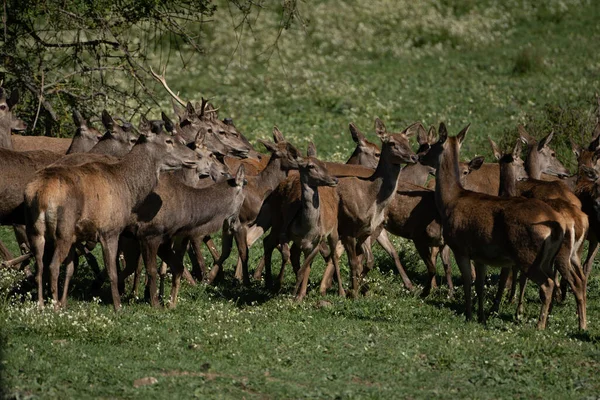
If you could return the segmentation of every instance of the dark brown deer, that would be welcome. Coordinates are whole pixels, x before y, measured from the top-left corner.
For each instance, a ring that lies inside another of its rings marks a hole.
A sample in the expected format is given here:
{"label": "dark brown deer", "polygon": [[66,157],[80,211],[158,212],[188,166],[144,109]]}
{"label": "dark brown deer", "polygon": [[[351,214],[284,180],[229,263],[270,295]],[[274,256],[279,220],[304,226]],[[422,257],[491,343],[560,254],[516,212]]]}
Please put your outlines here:
{"label": "dark brown deer", "polygon": [[548,205],[536,199],[515,198],[503,198],[465,190],[461,185],[458,173],[458,164],[460,147],[469,128],[463,129],[456,137],[448,137],[445,125],[441,123],[439,131],[439,140],[421,160],[436,169],[436,202],[442,221],[444,239],[453,251],[462,274],[465,293],[466,311],[467,320],[472,319],[471,290],[471,260],[475,261],[476,273],[476,289],[479,303],[478,318],[480,322],[485,322],[484,302],[484,281],[488,264],[506,268],[516,264],[520,266],[521,271],[540,286],[540,297],[542,304],[538,325],[539,330],[545,328],[554,286],[552,264],[564,238],[565,224],[561,216]]}
{"label": "dark brown deer", "polygon": [[[100,241],[103,249],[104,263],[109,275],[114,308],[118,311],[120,304],[116,267],[118,240],[120,234],[130,221],[132,211],[146,198],[156,185],[161,171],[196,165],[197,156],[194,152],[183,145],[175,142],[171,136],[161,134],[148,137],[140,136],[138,142],[120,162],[115,164],[91,163],[73,167],[57,167],[47,168],[39,172],[37,178],[28,184],[25,193],[28,236],[37,262],[38,306],[43,307],[43,284],[42,279],[45,259],[52,258],[49,266],[52,292],[55,308],[59,308],[58,295],[58,274],[61,263],[67,263],[67,272],[61,304],[65,305],[69,279],[73,268],[71,248],[76,241],[87,240]],[[44,258],[46,244],[51,254]]]}
{"label": "dark brown deer", "polygon": [[[564,199],[556,198],[542,200],[563,217],[566,225],[565,237],[557,254],[554,265],[563,278],[569,285],[575,294],[577,305],[577,312],[579,316],[579,329],[586,329],[586,278],[582,268],[580,256],[583,249],[583,243],[587,235],[588,227],[588,218],[581,210]],[[511,153],[502,153],[494,142],[490,140],[495,157],[498,159],[500,167],[500,190],[499,195],[503,197],[513,197],[519,195],[516,186],[517,181],[527,178],[520,155],[520,145],[519,141]],[[508,276],[508,269],[503,269],[500,277],[498,290],[492,311],[497,313]],[[522,275],[520,281],[520,292],[516,316],[520,316],[523,311],[523,299],[527,276]],[[517,282],[515,278],[518,271],[513,270],[513,282]]]}

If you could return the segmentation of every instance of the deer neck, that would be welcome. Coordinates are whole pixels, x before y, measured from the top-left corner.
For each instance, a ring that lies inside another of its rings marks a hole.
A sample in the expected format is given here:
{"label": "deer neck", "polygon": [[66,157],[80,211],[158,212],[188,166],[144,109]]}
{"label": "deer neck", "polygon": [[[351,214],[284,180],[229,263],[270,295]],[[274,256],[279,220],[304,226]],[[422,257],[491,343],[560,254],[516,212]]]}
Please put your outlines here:
{"label": "deer neck", "polygon": [[380,159],[376,169],[370,179],[373,186],[369,192],[376,194],[375,202],[384,206],[391,200],[396,190],[398,178],[401,170],[401,166],[391,162],[391,149],[387,146],[383,146]]}
{"label": "deer neck", "polygon": [[454,138],[448,138],[448,142],[440,157],[440,162],[436,174],[436,185],[435,192],[436,204],[441,215],[446,215],[445,211],[452,201],[454,201],[460,194],[463,188],[460,182],[460,178],[458,164],[458,156],[459,152],[458,143],[451,139]]}
{"label": "deer neck", "polygon": [[414,164],[410,164],[400,170],[399,179],[404,182],[410,183],[415,185],[424,186],[427,180],[429,173],[429,167],[428,167],[418,162]]}
{"label": "deer neck", "polygon": [[319,209],[320,205],[319,193],[318,192],[318,187],[310,185],[301,175],[301,204],[300,219],[302,227],[312,227],[317,225],[318,223],[320,213]]}
{"label": "deer neck", "polygon": [[287,175],[287,169],[283,168],[280,158],[271,156],[267,165],[257,176],[257,183],[258,187],[262,190],[265,195],[275,190],[281,181],[285,179]]}
{"label": "deer neck", "polygon": [[5,120],[0,122],[0,148],[4,148],[7,149],[12,150],[14,149],[11,136],[10,120],[6,121],[6,118]]}
{"label": "deer neck", "polygon": [[510,163],[500,162],[500,184],[498,196],[503,197],[513,197],[518,195],[517,191],[516,182],[516,171],[514,166]]}
{"label": "deer neck", "polygon": [[135,145],[132,149],[120,162],[114,165],[114,169],[120,177],[128,189],[133,208],[141,203],[151,193],[158,183],[159,171],[159,161],[157,157],[153,156],[146,150],[144,145]]}
{"label": "deer neck", "polygon": [[532,179],[540,180],[542,175],[542,170],[540,165],[540,161],[536,149],[538,143],[534,143],[531,147],[525,163],[525,168],[528,176]]}

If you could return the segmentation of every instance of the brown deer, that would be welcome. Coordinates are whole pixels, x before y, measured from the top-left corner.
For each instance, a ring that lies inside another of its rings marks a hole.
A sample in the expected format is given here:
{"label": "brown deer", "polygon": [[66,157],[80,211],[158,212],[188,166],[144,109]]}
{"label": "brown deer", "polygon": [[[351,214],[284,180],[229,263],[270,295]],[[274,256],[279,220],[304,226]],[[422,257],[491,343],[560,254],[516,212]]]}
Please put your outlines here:
{"label": "brown deer", "polygon": [[[143,201],[156,185],[161,171],[196,165],[197,156],[194,152],[183,145],[175,142],[171,136],[160,134],[147,137],[142,135],[130,152],[119,163],[109,164],[97,162],[71,167],[54,167],[41,170],[36,178],[26,186],[25,195],[28,237],[37,262],[38,306],[43,307],[43,285],[42,278],[46,258],[52,258],[49,265],[52,294],[55,308],[59,308],[58,295],[58,274],[61,263],[67,263],[67,271],[61,305],[65,305],[69,279],[73,269],[71,246],[77,241],[85,240],[100,241],[103,249],[104,263],[109,275],[114,308],[120,309],[116,264],[118,240],[120,234],[130,221],[132,211]],[[46,244],[52,254],[44,258]]]}
{"label": "brown deer", "polygon": [[[189,240],[215,233],[224,225],[224,220],[228,224],[237,224],[240,207],[243,201],[242,184],[244,180],[243,167],[236,178],[207,187],[198,189],[188,185],[179,177],[173,173],[162,174],[157,186],[135,210],[133,214],[133,221],[127,230],[135,235],[140,240],[142,256],[147,270],[151,304],[158,307],[157,286],[157,269],[156,258],[158,254],[170,266],[174,273],[170,307],[176,306],[180,278],[183,273],[183,259]],[[209,157],[200,157],[201,167],[196,170],[196,174],[209,174],[212,162]],[[120,282],[138,265],[127,263],[127,268],[119,278]],[[161,289],[164,277],[161,273]],[[228,199],[224,203],[218,199]]]}
{"label": "brown deer", "polygon": [[98,142],[102,138],[102,134],[96,129],[88,125],[87,121],[84,119],[78,111],[74,109],[72,115],[76,128],[77,128],[70,145],[66,153],[68,154],[75,153],[84,153],[90,151]]}
{"label": "brown deer", "polygon": [[257,219],[267,196],[284,180],[291,169],[297,169],[297,164],[295,160],[290,154],[289,150],[291,146],[284,138],[280,131],[275,127],[273,131],[274,143],[260,141],[271,154],[268,165],[257,176],[247,176],[248,184],[244,189],[245,196],[239,217],[240,223],[235,230],[223,233],[223,242],[228,244],[223,246],[221,257],[215,263],[208,277],[208,282],[212,283],[222,273],[221,269],[224,261],[229,257],[233,238],[232,233],[235,237],[241,262],[242,277],[244,284],[249,284],[248,261],[248,228],[268,222]]}
{"label": "brown deer", "polygon": [[[293,241],[291,256],[292,265],[297,273],[297,280],[294,293],[297,300],[302,300],[306,295],[308,279],[312,262],[319,251],[321,242],[326,240],[329,248],[327,259],[331,258],[338,277],[338,291],[341,296],[345,294],[341,282],[336,247],[338,242],[337,217],[338,198],[334,187],[338,184],[338,179],[328,174],[325,164],[316,158],[316,147],[310,142],[306,158],[302,158],[298,153],[294,155],[298,163],[299,169],[299,179],[290,176],[278,189],[285,188],[274,193],[270,200],[273,212],[272,226],[269,235],[263,239],[265,259],[265,282],[270,288],[271,272],[271,255],[273,250],[277,245],[286,246],[289,241]],[[286,247],[283,253],[278,283],[281,288],[284,268],[291,255]],[[305,255],[304,263],[300,266],[300,256],[301,252]],[[294,215],[289,215],[290,210],[299,209]]]}
{"label": "brown deer", "polygon": [[24,122],[20,120],[13,115],[12,110],[19,100],[19,93],[17,90],[13,90],[10,97],[6,98],[6,91],[0,86],[0,148],[14,150],[11,135],[13,130],[23,130],[27,128]]}
{"label": "brown deer", "polygon": [[[351,288],[350,295],[357,297],[362,273],[362,268],[359,258],[363,253],[362,245],[384,221],[386,206],[393,200],[402,163],[417,163],[417,157],[410,147],[408,139],[411,134],[412,125],[399,134],[388,133],[382,121],[378,117],[375,121],[376,132],[382,142],[381,156],[376,169],[372,176],[368,178],[350,177],[340,178],[336,190],[339,196],[338,221],[338,230],[341,240],[348,255],[351,271]],[[412,289],[412,284],[404,272],[402,276],[406,288]]]}
{"label": "brown deer", "polygon": [[420,161],[437,169],[435,194],[436,204],[442,220],[444,240],[453,251],[462,274],[465,293],[466,311],[467,321],[472,319],[471,290],[471,260],[475,261],[476,275],[476,289],[479,303],[478,316],[479,322],[485,322],[484,301],[484,282],[486,274],[486,264],[494,265],[506,268],[516,264],[520,267],[521,271],[540,286],[540,297],[542,304],[537,326],[540,330],[545,328],[554,286],[552,264],[562,243],[566,227],[562,217],[548,205],[538,200],[517,197],[505,198],[465,190],[461,185],[458,170],[459,150],[468,130],[469,125],[454,137],[449,137],[445,126],[442,122],[439,129],[439,140]]}
{"label": "brown deer", "polygon": [[[580,255],[583,249],[583,243],[587,235],[588,227],[588,218],[579,208],[564,199],[555,198],[542,200],[564,218],[566,226],[565,237],[557,254],[555,261],[556,269],[568,283],[575,294],[577,305],[577,312],[579,316],[579,329],[586,329],[586,285],[587,281],[581,265]],[[491,146],[500,166],[500,190],[499,195],[503,197],[513,197],[518,195],[516,184],[518,180],[527,179],[527,175],[523,166],[523,162],[520,158],[520,142],[518,142],[511,153],[502,153],[494,142],[490,139]],[[503,269],[500,277],[497,295],[491,311],[497,313],[508,276],[508,269]],[[520,316],[523,311],[523,298],[527,277],[522,274],[520,281],[520,292],[516,316]],[[513,277],[515,278],[518,271],[513,269]]]}

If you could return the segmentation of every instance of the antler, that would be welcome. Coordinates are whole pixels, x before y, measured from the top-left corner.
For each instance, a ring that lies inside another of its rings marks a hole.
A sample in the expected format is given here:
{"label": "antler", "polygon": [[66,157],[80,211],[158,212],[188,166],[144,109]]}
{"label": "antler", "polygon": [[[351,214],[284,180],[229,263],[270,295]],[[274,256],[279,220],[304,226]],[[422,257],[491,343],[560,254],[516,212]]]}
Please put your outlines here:
{"label": "antler", "polygon": [[181,105],[185,107],[186,106],[186,102],[184,101],[176,94],[170,89],[166,81],[165,75],[166,71],[166,66],[164,66],[162,70],[162,74],[160,75],[153,71],[152,67],[150,67],[150,72],[153,77],[159,82],[162,84],[162,85],[172,97],[174,99]]}

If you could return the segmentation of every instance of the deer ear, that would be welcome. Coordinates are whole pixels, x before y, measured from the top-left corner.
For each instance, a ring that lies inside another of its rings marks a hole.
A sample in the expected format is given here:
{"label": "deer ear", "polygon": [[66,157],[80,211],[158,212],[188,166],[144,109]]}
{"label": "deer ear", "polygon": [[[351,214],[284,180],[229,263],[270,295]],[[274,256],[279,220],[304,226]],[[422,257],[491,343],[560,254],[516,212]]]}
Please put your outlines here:
{"label": "deer ear", "polygon": [[111,115],[105,110],[103,110],[102,115],[102,122],[103,124],[107,130],[112,130],[115,124],[115,122]]}
{"label": "deer ear", "polygon": [[163,112],[161,112],[161,118],[164,122],[166,131],[172,133],[175,131],[175,127],[171,119]]}
{"label": "deer ear", "polygon": [[286,149],[290,157],[296,160],[300,160],[302,157],[298,149],[288,142],[286,145]]}
{"label": "deer ear", "polygon": [[246,183],[245,176],[245,169],[243,164],[241,164],[238,169],[235,178],[235,182],[236,186],[242,186]]}
{"label": "deer ear", "polygon": [[585,166],[581,166],[580,168],[580,172],[583,176],[585,178],[590,181],[594,182],[598,179],[598,175],[597,171],[593,168],[592,168]]}
{"label": "deer ear", "polygon": [[533,137],[528,134],[523,125],[519,125],[518,128],[519,137],[523,144],[529,145],[533,145],[536,141]]}
{"label": "deer ear", "polygon": [[468,164],[469,171],[472,171],[480,169],[480,168],[483,164],[485,159],[483,156],[480,156],[473,158]]}
{"label": "deer ear", "polygon": [[146,117],[142,115],[140,118],[140,119],[138,130],[141,132],[151,131],[151,126],[150,122],[146,119]]}
{"label": "deer ear", "polygon": [[502,158],[502,153],[495,142],[490,138],[488,138],[490,144],[492,149],[493,154],[496,159],[496,160],[500,160],[501,156]]}
{"label": "deer ear", "polygon": [[376,133],[382,142],[386,143],[389,139],[385,125],[379,118],[375,118],[375,127]]}
{"label": "deer ear", "polygon": [[417,141],[420,146],[430,143],[428,141],[429,136],[427,131],[421,123],[419,123],[417,127]]}
{"label": "deer ear", "polygon": [[459,144],[460,146],[464,140],[465,137],[470,128],[470,124],[469,124],[461,130],[458,134],[457,137]]}
{"label": "deer ear", "polygon": [[432,144],[436,142],[437,136],[437,132],[435,126],[431,125],[428,132],[428,141],[427,139],[428,144]]}
{"label": "deer ear", "polygon": [[284,142],[285,140],[282,133],[281,132],[275,125],[273,128],[273,138],[276,144],[277,143]]}
{"label": "deer ear", "polygon": [[188,115],[189,116],[195,115],[195,109],[192,103],[190,102],[188,102],[186,106],[186,112]]}
{"label": "deer ear", "polygon": [[447,140],[448,134],[446,126],[444,122],[441,122],[439,126],[438,132],[439,136],[439,141],[440,143],[444,143]]}
{"label": "deer ear", "polygon": [[580,157],[583,150],[582,146],[581,146],[572,139],[570,139],[571,147],[571,149],[574,155],[578,158]]}
{"label": "deer ear", "polygon": [[308,148],[307,151],[307,156],[310,157],[317,157],[317,151],[315,146],[313,142],[309,142]]}
{"label": "deer ear", "polygon": [[15,90],[12,90],[11,94],[7,101],[7,106],[8,104],[9,109],[11,109],[18,103],[20,98],[20,94],[18,89],[13,89]]}
{"label": "deer ear", "polygon": [[520,158],[522,149],[522,144],[520,140],[517,140],[513,149],[513,154],[512,152],[513,159],[517,159]]}
{"label": "deer ear", "polygon": [[357,127],[353,124],[355,123],[349,123],[349,128],[352,138],[355,143],[360,144],[364,142],[365,141],[365,137],[363,133],[359,131]]}
{"label": "deer ear", "polygon": [[277,146],[273,143],[269,141],[261,139],[258,139],[258,140],[269,152],[274,153],[278,151]]}
{"label": "deer ear", "polygon": [[74,123],[77,127],[81,127],[86,125],[86,123],[82,116],[81,115],[78,110],[74,109],[73,108],[72,115],[72,116]]}
{"label": "deer ear", "polygon": [[181,122],[184,119],[185,115],[185,111],[173,98],[172,101],[172,107],[174,112]]}
{"label": "deer ear", "polygon": [[550,133],[539,142],[537,147],[538,151],[541,151],[544,147],[548,145],[552,139],[554,135],[554,131],[551,131]]}

